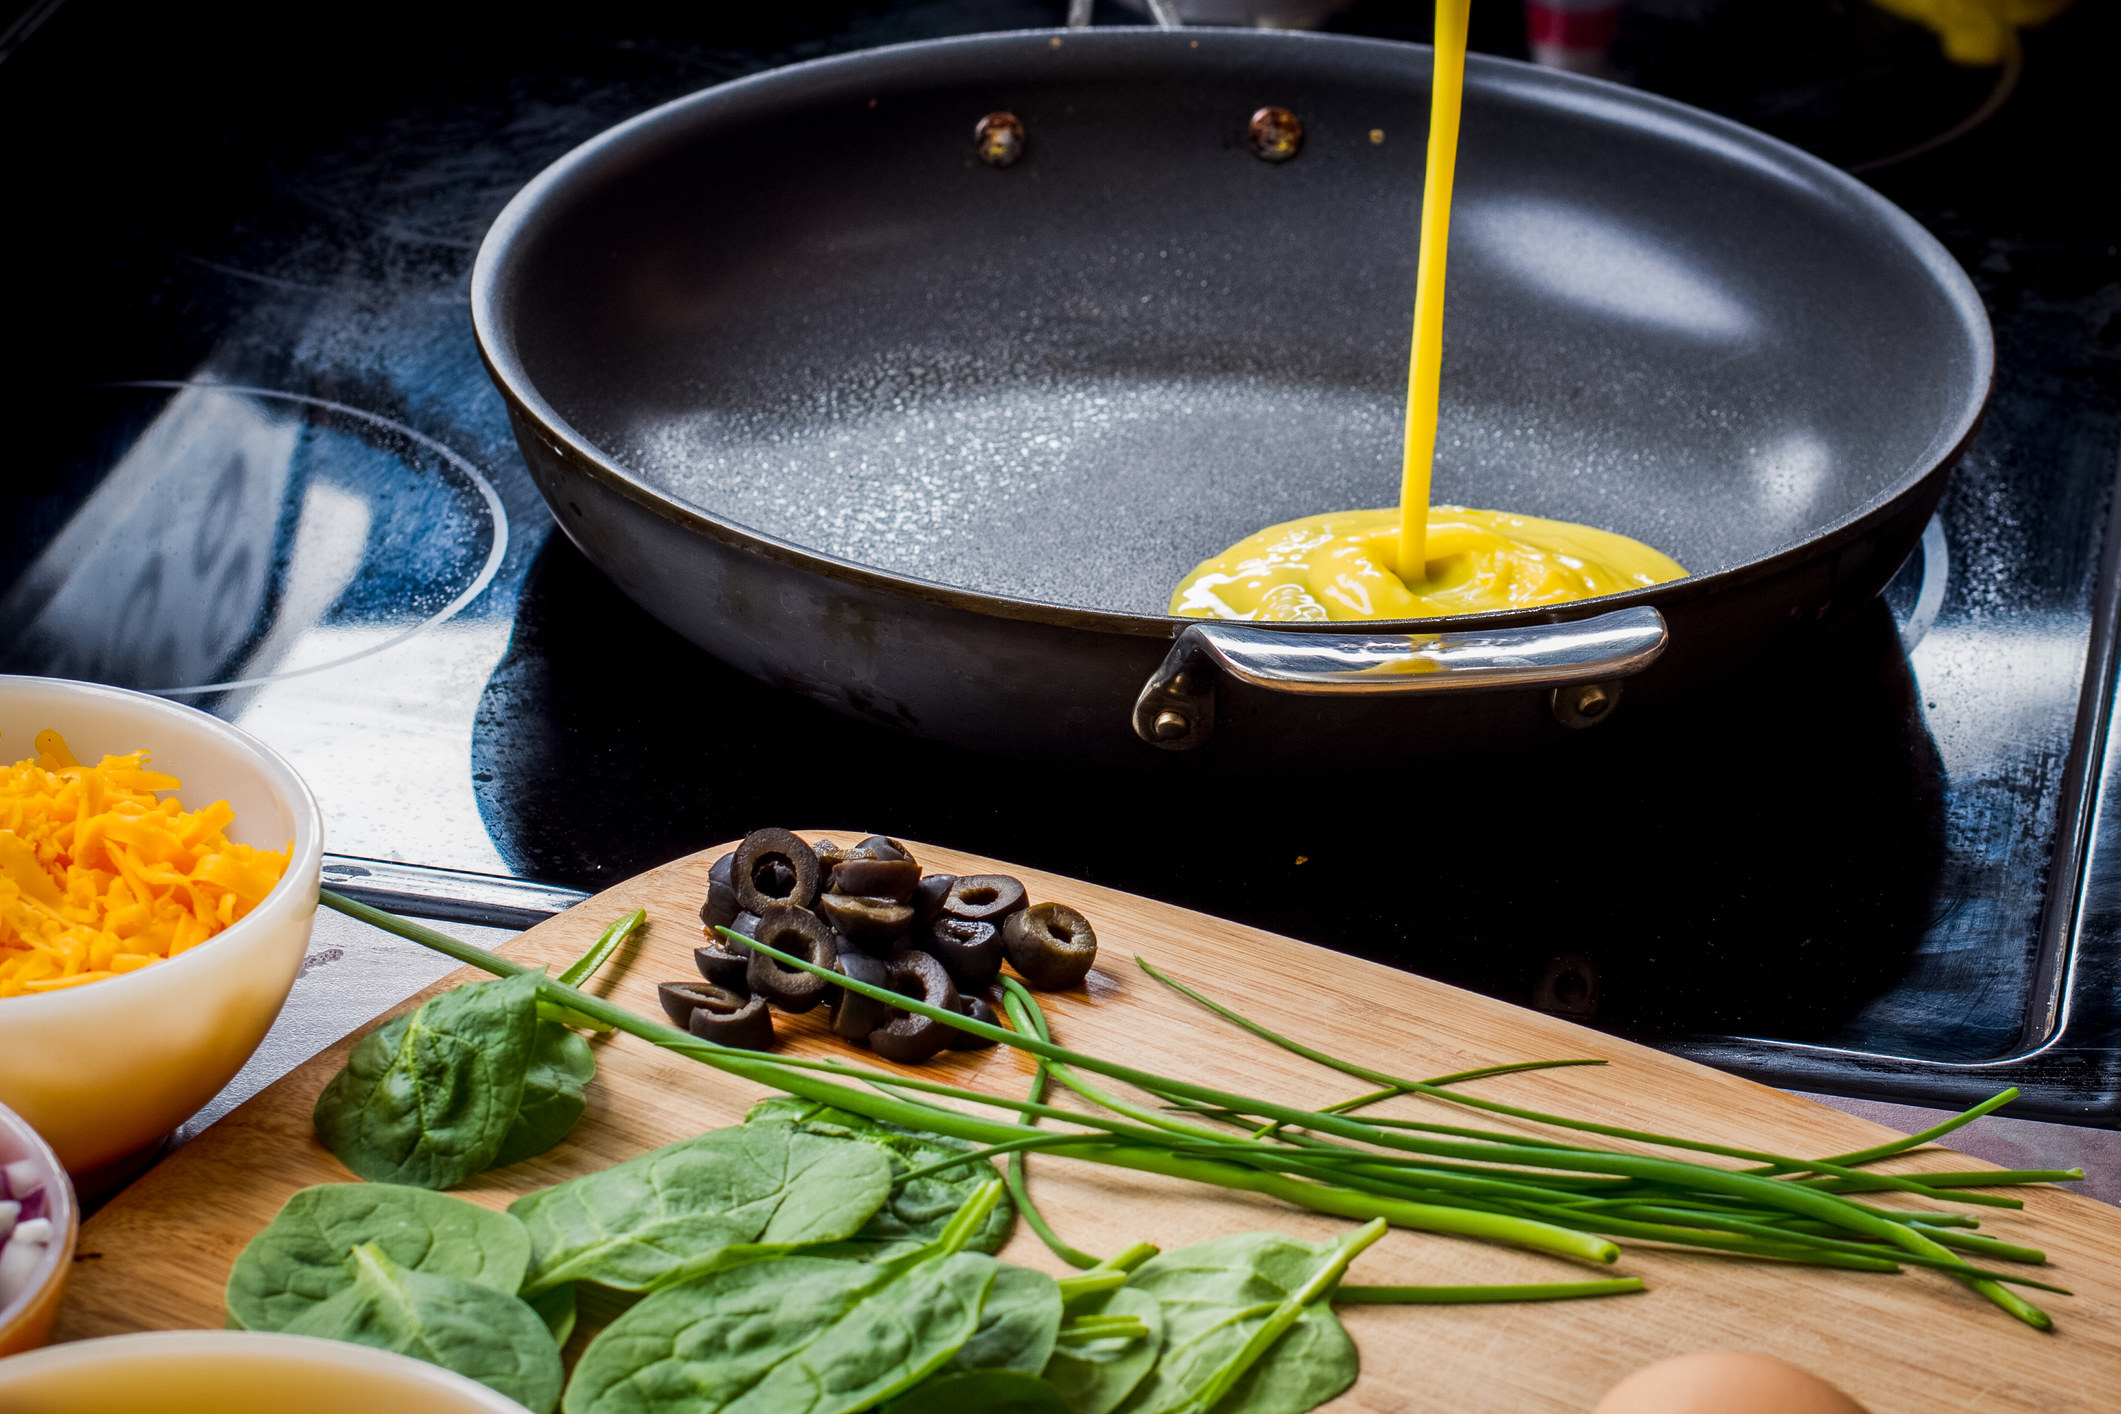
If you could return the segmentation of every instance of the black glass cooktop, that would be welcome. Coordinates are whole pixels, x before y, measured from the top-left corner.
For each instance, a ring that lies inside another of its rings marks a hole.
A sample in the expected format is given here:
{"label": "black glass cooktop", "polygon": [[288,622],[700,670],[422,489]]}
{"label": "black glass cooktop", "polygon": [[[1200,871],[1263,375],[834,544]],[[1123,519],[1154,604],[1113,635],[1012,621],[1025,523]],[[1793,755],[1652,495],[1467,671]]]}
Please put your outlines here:
{"label": "black glass cooktop", "polygon": [[[0,477],[0,671],[75,675],[171,693],[256,731],[291,757],[323,799],[343,883],[442,915],[520,920],[566,895],[508,888],[499,875],[585,890],[763,823],[846,825],[960,846],[1168,899],[1437,976],[1802,1088],[1940,1104],[2022,1084],[2024,1114],[2121,1123],[2121,849],[2106,751],[2115,623],[2108,526],[2121,430],[2121,229],[2102,206],[2106,63],[2121,35],[2115,7],[2085,4],[2027,40],[2022,66],[1954,70],[1926,34],[1861,4],[1737,0],[1631,8],[1613,61],[1644,84],[1725,111],[1857,168],[1940,237],[1978,282],[1999,338],[1995,400],[1929,535],[1880,602],[1825,643],[1679,709],[1625,711],[1557,756],[1452,759],[1414,777],[1380,778],[1353,760],[1315,777],[1177,796],[1132,777],[968,756],[841,719],[729,671],[646,618],[552,533],[471,340],[466,281],[484,227],[521,183],[576,142],[653,103],[764,67],[871,44],[1061,21],[1061,0],[703,7],[521,5],[483,21],[384,3],[325,33],[289,27],[285,10],[39,0],[0,37],[0,129],[7,153],[5,475]],[[1402,6],[1364,0],[1334,26],[1416,40]],[[1522,57],[1514,6],[1484,7],[1476,44]],[[1993,109],[1963,137],[1904,156]]]}

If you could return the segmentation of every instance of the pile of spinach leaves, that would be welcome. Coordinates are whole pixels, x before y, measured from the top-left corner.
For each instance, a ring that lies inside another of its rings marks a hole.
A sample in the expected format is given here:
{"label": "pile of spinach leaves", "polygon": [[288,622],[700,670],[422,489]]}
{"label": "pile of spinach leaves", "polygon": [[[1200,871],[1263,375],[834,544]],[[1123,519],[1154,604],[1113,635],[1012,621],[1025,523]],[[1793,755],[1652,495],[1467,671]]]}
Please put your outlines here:
{"label": "pile of spinach leaves", "polygon": [[[298,1192],[234,1263],[225,1295],[231,1327],[320,1335],[410,1354],[468,1376],[544,1414],[1203,1414],[1301,1414],[1345,1390],[1357,1376],[1355,1349],[1327,1303],[1347,1263],[1384,1228],[1378,1221],[1336,1244],[1307,1244],[1269,1233],[1238,1234],[1160,1255],[1146,1245],[1064,1280],[995,1260],[1015,1217],[988,1163],[948,1164],[973,1146],[787,1096],[760,1101],[742,1122],[523,1196],[503,1214],[434,1191],[546,1151],[566,1136],[585,1108],[584,1087],[595,1074],[587,1017],[538,999],[538,973],[522,973],[445,992],[363,1038],[314,1108],[318,1136],[364,1183],[322,1185]],[[566,1380],[559,1352],[573,1330],[578,1282],[639,1297],[591,1342]],[[618,920],[560,980],[584,981],[643,921],[639,913]]]}
{"label": "pile of spinach leaves", "polygon": [[[1336,1244],[1307,1244],[1266,1232],[1221,1238],[1158,1256],[1149,1246],[1064,1280],[995,1260],[1014,1219],[990,1166],[975,1162],[903,1179],[971,1147],[802,1101],[773,1098],[755,1106],[745,1121],[527,1195],[501,1213],[421,1187],[380,1182],[321,1185],[296,1193],[235,1262],[226,1295],[231,1326],[321,1335],[415,1355],[483,1382],[539,1414],[863,1414],[1300,1414],[1344,1390],[1356,1376],[1355,1350],[1327,1303],[1342,1270],[1381,1225]],[[558,1351],[572,1330],[579,1281],[642,1296],[592,1341],[565,1382]]]}
{"label": "pile of spinach leaves", "polygon": [[[537,999],[537,973],[525,973],[492,981],[459,985],[364,1037],[317,1100],[312,1119],[321,1142],[355,1174],[370,1181],[439,1189],[456,1187],[485,1169],[513,1164],[543,1153],[564,1139],[585,1109],[584,1087],[596,1072],[593,1052],[578,1030],[596,1023]],[[644,910],[614,920],[588,952],[559,976],[568,985],[581,985],[645,922]]]}
{"label": "pile of spinach leaves", "polygon": [[[1350,1259],[1384,1229],[1380,1221],[1336,1243],[1310,1244],[1269,1233],[1239,1234],[1153,1257],[1135,1271],[1111,1264],[1062,1280],[995,1260],[974,1248],[1001,1203],[1002,1185],[982,1163],[964,1166],[985,1180],[927,1240],[885,1244],[848,1238],[796,1252],[790,1244],[735,1256],[726,1242],[674,1267],[659,1249],[625,1275],[648,1294],[589,1343],[566,1390],[563,1414],[1011,1414],[1301,1414],[1348,1388],[1357,1375],[1356,1350],[1327,1303]],[[844,1129],[856,1140],[865,1122],[835,1111],[768,1103],[741,1127],[773,1138],[737,1140],[727,1129],[657,1153],[621,1188],[588,1176],[567,1210],[584,1211],[597,1191],[647,1193],[653,1173],[669,1174],[677,1157],[716,1141],[719,1154],[759,1142],[775,1153],[804,1133]],[[558,1189],[519,1202],[533,1233],[532,1284],[548,1252],[536,1218]],[[570,1262],[579,1242],[554,1250],[553,1279],[582,1272]],[[815,1222],[819,1211],[805,1198],[801,1221]]]}

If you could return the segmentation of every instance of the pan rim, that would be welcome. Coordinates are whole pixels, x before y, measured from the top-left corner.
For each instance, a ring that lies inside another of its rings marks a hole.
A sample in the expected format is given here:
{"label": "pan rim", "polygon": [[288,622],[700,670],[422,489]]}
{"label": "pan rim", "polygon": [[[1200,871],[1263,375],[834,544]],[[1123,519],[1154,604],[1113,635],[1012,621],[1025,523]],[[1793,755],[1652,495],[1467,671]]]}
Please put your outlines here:
{"label": "pan rim", "polygon": [[[545,400],[518,355],[504,296],[513,267],[574,188],[594,183],[603,170],[726,107],[829,80],[909,73],[942,53],[966,62],[982,52],[1057,49],[1065,44],[1124,52],[1205,40],[1241,46],[1309,45],[1383,62],[1430,54],[1430,46],[1368,37],[1190,26],[1177,32],[1141,28],[1020,30],[909,42],[800,62],[685,94],[602,131],[553,161],[508,201],[480,244],[469,289],[475,338],[488,373],[510,406],[564,463],[650,513],[738,550],[855,587],[980,615],[1134,637],[1170,638],[1199,619],[1102,609],[971,589],[869,565],[783,539],[662,491],[622,465]],[[1794,186],[1818,188],[1885,227],[1930,278],[1964,331],[1971,366],[1964,395],[1940,424],[1928,447],[1878,493],[1805,539],[1734,566],[1640,590],[1542,607],[1430,618],[1276,623],[1291,633],[1427,633],[1564,622],[1640,605],[1660,608],[1717,596],[1794,570],[1868,534],[1958,461],[1977,431],[1994,382],[1994,337],[1985,307],[1964,269],[1926,228],[1858,178],[1778,139],[1678,101],[1515,60],[1469,55],[1467,86],[1604,117],[1667,139],[1712,146]]]}

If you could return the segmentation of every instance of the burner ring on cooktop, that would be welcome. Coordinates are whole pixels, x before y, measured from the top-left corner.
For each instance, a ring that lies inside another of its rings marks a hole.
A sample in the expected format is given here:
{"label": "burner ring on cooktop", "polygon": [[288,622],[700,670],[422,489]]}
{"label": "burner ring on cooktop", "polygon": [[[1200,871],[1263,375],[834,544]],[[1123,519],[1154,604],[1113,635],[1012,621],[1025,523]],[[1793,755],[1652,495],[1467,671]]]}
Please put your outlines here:
{"label": "burner ring on cooktop", "polygon": [[84,457],[93,485],[56,538],[0,598],[0,623],[14,633],[3,654],[8,669],[107,681],[168,697],[199,697],[325,671],[380,654],[455,617],[491,584],[509,548],[509,522],[499,495],[479,467],[440,441],[392,419],[338,401],[268,388],[195,380],[144,380],[81,386],[69,392],[169,393],[110,462]]}

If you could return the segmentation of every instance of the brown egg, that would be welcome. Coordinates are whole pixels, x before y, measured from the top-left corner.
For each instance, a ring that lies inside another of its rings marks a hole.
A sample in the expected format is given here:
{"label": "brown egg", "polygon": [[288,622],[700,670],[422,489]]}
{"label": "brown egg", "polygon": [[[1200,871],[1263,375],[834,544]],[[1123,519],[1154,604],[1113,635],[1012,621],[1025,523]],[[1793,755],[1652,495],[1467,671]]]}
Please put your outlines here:
{"label": "brown egg", "polygon": [[1863,1407],[1839,1389],[1798,1366],[1760,1352],[1718,1351],[1683,1355],[1638,1370],[1610,1389],[1593,1414],[1865,1414]]}

